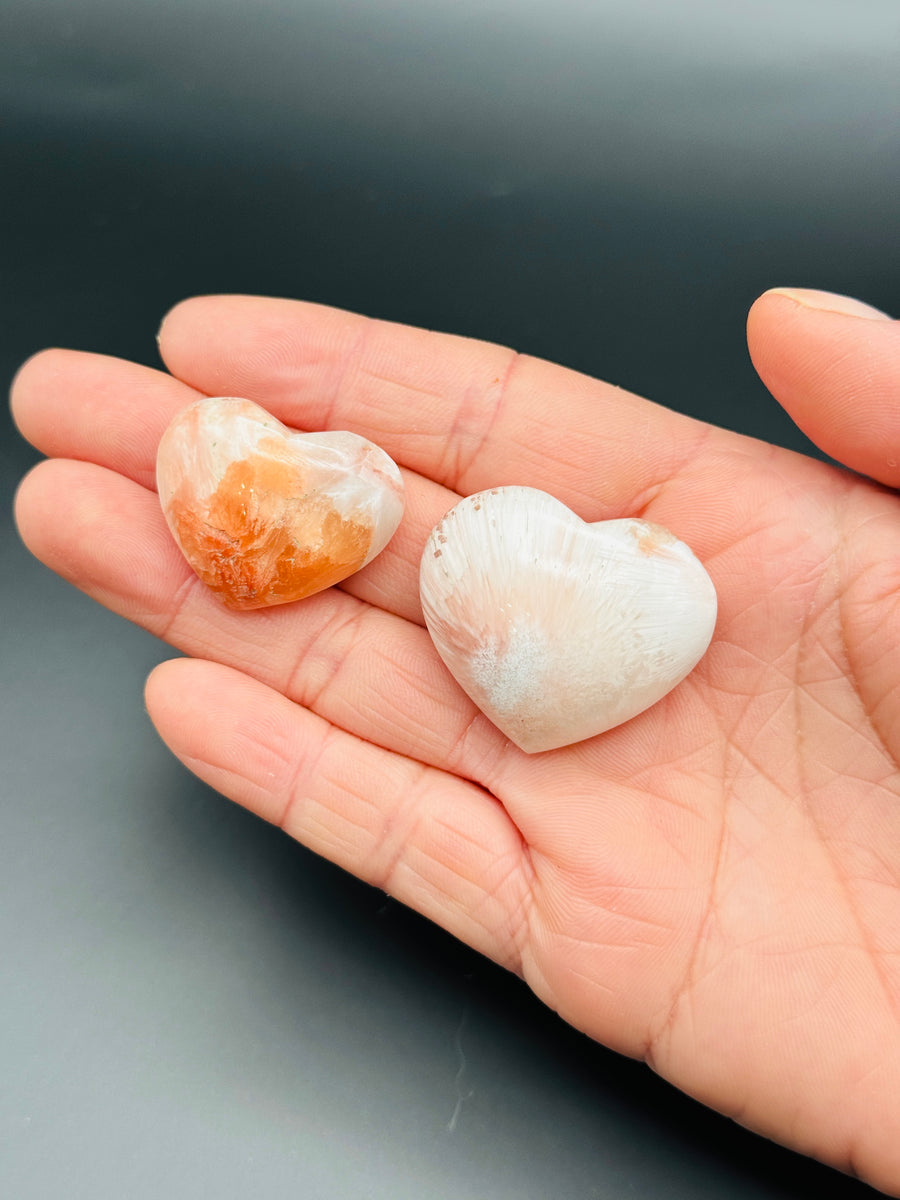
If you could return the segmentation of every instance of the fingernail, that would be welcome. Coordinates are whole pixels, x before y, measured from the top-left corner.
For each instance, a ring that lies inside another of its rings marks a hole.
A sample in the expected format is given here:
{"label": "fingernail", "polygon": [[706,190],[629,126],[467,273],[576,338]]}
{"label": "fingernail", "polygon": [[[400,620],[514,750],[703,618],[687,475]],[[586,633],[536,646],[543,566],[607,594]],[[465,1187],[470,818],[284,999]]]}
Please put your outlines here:
{"label": "fingernail", "polygon": [[892,319],[886,313],[852,297],[813,289],[791,288],[775,288],[766,293],[785,296],[806,307],[818,311],[830,312],[862,318],[888,320]]}

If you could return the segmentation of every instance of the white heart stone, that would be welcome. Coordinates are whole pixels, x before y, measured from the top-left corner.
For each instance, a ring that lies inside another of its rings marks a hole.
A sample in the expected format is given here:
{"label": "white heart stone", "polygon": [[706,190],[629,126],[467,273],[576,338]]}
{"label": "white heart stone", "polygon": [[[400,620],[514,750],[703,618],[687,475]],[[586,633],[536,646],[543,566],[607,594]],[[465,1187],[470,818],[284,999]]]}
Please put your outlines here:
{"label": "white heart stone", "polygon": [[716,619],[717,599],[711,579],[690,549],[661,526],[631,518],[586,524],[554,497],[526,487],[504,487],[469,496],[452,508],[430,534],[421,562],[420,591],[426,624],[442,659],[466,693],[506,736],[527,753],[553,749],[599,734],[637,715],[662,698],[692,670],[710,643]]}
{"label": "white heart stone", "polygon": [[162,508],[174,538],[197,575],[233,609],[251,609],[294,601],[329,587],[363,567],[385,547],[400,521],[404,507],[402,475],[384,450],[350,432],[299,433],[288,429],[257,404],[239,398],[204,398],[178,413],[162,436],[157,455],[157,485]]}

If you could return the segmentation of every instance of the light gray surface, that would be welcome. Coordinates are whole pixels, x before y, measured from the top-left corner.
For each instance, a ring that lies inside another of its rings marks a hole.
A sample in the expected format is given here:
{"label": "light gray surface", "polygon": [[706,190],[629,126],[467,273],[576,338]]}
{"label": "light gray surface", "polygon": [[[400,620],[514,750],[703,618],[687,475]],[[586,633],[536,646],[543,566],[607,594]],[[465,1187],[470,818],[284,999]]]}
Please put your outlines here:
{"label": "light gray surface", "polygon": [[[509,343],[595,372],[701,416],[792,444],[804,443],[755,381],[743,347],[743,312],[760,289],[780,282],[834,286],[896,309],[896,2],[879,3],[462,3],[87,3],[7,4],[0,67],[4,286],[2,362],[7,375],[26,354],[50,341],[153,360],[152,334],[165,307],[186,293],[221,289],[293,294]],[[299,1197],[315,1200],[685,1197],[780,1197],[865,1194],[867,1190],[746,1134],[567,1029],[502,972],[205,789],[169,757],[142,712],[142,680],[166,649],[58,582],[23,552],[4,516],[0,532],[0,1190],[2,1198]],[[33,456],[5,425],[0,440],[3,504]]]}

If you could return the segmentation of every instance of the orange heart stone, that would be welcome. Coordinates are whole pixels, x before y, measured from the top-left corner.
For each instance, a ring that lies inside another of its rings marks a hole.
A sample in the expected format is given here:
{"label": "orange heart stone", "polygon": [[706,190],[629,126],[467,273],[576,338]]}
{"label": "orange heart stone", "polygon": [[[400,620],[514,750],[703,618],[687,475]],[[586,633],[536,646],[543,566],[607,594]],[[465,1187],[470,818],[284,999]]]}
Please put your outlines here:
{"label": "orange heart stone", "polygon": [[336,584],[369,563],[385,546],[401,521],[404,506],[402,478],[396,464],[375,444],[350,432],[299,433],[288,429],[257,404],[238,398],[204,398],[177,414],[164,433],[157,454],[157,486],[162,509],[174,538],[196,574],[233,609],[253,609],[295,601]]}

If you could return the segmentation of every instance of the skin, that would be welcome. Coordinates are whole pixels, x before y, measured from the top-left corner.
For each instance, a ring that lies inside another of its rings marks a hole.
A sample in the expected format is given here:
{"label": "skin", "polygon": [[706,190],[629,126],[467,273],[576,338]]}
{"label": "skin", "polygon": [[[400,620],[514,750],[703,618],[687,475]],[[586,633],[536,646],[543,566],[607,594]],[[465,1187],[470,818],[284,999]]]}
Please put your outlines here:
{"label": "skin", "polygon": [[[900,337],[897,324],[859,302],[822,293],[772,291],[755,302],[748,321],[749,349],[764,382],[801,427],[850,472],[696,422],[590,378],[486,344],[382,323],[310,304],[246,297],[201,297],[176,307],[159,332],[168,375],[118,360],[57,349],[39,354],[22,368],[13,386],[13,412],[24,435],[48,456],[22,483],[16,507],[22,538],[40,559],[84,591],[191,656],[162,664],[147,681],[147,709],[166,744],[199,777],[345,868],[381,887],[523,977],[542,999],[589,1036],[645,1061],[676,1086],[759,1132],[900,1196],[900,521]],[[720,609],[713,645],[692,676],[657,706],[624,726],[577,746],[530,757],[508,744],[460,691],[439,662],[421,623],[416,566],[429,529],[461,494],[512,482],[548,490],[589,521],[634,514],[667,526],[694,549],[717,585]],[[398,533],[379,559],[340,587],[278,610],[230,613],[195,578],[169,538],[153,489],[155,447],[169,419],[200,393],[247,396],[296,429],[351,429],[382,445],[404,469],[409,508]]]}

